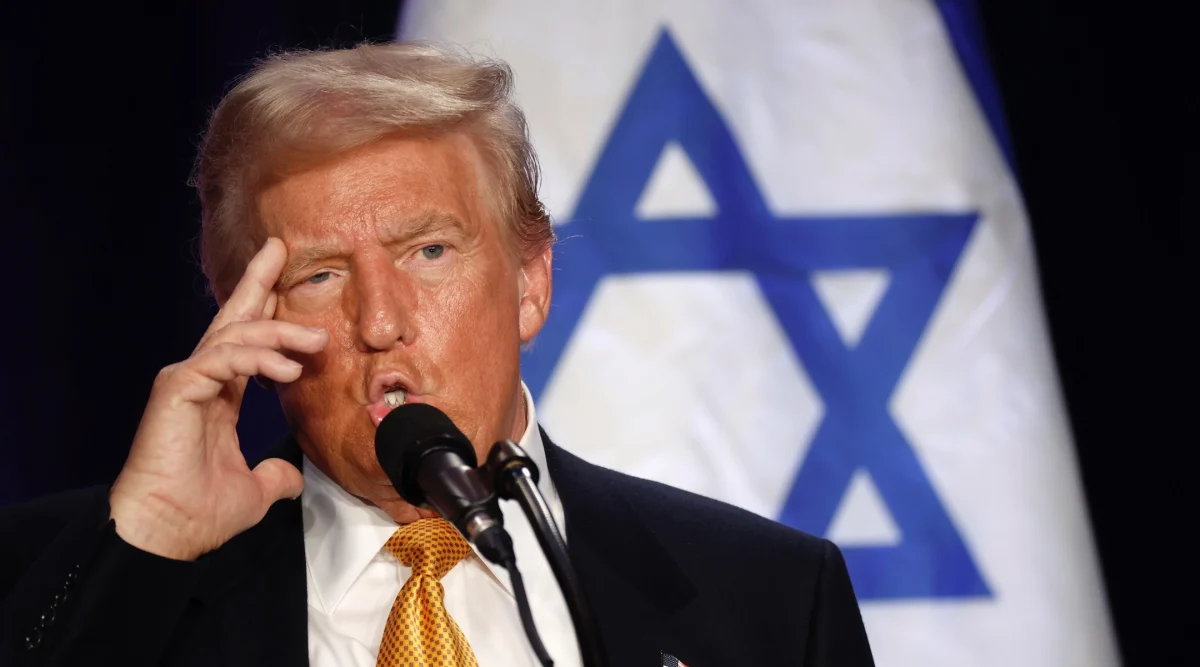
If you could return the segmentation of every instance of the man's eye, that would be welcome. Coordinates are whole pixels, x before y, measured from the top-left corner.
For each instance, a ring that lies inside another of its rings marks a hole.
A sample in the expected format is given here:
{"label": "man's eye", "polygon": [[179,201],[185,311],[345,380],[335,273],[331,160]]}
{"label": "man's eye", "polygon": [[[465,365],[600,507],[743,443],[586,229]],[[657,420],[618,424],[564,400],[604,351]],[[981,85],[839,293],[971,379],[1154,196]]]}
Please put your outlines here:
{"label": "man's eye", "polygon": [[318,284],[324,282],[329,279],[332,275],[332,273],[328,271],[325,271],[314,274],[305,281],[310,284]]}
{"label": "man's eye", "polygon": [[435,244],[424,247],[421,250],[421,256],[425,259],[433,260],[441,257],[445,251],[445,245]]}

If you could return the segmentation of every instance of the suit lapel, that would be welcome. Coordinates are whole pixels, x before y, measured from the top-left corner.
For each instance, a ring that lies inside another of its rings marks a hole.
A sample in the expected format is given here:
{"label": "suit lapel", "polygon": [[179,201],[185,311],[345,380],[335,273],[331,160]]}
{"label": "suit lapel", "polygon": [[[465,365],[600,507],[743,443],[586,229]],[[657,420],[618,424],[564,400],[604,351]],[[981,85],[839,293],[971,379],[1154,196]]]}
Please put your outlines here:
{"label": "suit lapel", "polygon": [[[300,500],[277,501],[259,524],[237,536],[220,549],[205,557],[208,561],[195,595],[199,605],[213,611],[220,619],[221,665],[308,665],[307,576]],[[302,459],[298,445],[290,436],[266,456],[281,458],[300,468]],[[213,642],[215,637],[207,637],[206,643]]]}
{"label": "suit lapel", "polygon": [[[597,618],[610,665],[624,667],[661,666],[660,651],[670,652],[694,667],[705,667],[705,656],[711,656],[704,635],[705,622],[696,603],[697,590],[623,490],[628,484],[622,476],[579,459],[554,445],[543,431],[548,468],[563,503],[570,554]],[[197,614],[219,625],[193,638],[203,654],[216,654],[220,665],[308,665],[307,584],[301,506],[299,499],[278,501],[260,523],[204,558],[208,561],[196,593]],[[268,454],[300,467],[302,459],[298,445],[289,437]]]}
{"label": "suit lapel", "polygon": [[571,557],[597,618],[610,665],[617,666],[661,665],[660,650],[672,653],[694,667],[705,664],[703,657],[708,654],[696,602],[697,590],[623,491],[623,477],[577,458],[553,444],[543,430],[548,468],[565,508],[567,540]]}

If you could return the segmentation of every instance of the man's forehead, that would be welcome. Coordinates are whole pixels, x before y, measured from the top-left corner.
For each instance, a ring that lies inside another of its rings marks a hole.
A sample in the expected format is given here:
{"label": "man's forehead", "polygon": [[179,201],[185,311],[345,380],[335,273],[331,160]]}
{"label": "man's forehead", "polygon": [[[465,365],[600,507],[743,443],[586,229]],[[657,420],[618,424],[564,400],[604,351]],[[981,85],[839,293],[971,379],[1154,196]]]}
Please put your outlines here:
{"label": "man's forehead", "polygon": [[448,133],[436,138],[402,137],[385,138],[333,156],[279,179],[260,192],[257,204],[259,216],[268,234],[282,236],[303,236],[319,241],[321,237],[343,235],[348,231],[362,232],[363,225],[391,229],[408,224],[425,223],[437,215],[457,216],[460,222],[469,221],[489,207],[482,201],[490,190],[486,182],[486,171],[473,141],[459,133]]}

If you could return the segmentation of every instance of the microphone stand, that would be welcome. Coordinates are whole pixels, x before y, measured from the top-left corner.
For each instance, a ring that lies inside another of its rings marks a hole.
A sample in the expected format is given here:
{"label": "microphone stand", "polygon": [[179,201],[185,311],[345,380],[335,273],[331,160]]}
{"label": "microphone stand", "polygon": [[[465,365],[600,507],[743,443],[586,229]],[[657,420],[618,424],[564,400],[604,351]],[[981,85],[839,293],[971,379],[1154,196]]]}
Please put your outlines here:
{"label": "microphone stand", "polygon": [[506,440],[496,443],[490,452],[485,466],[495,490],[501,498],[517,501],[531,524],[563,594],[573,623],[584,667],[607,667],[608,663],[595,619],[569,557],[565,541],[537,485],[539,472],[534,462],[516,443]]}

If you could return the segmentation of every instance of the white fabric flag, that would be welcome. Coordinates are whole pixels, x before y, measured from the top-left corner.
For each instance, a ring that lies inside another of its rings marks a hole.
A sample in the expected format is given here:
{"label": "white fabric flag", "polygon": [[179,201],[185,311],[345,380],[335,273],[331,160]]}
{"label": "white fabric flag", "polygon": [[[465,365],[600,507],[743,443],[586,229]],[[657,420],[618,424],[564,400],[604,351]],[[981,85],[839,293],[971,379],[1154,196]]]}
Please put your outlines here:
{"label": "white fabric flag", "polygon": [[1029,228],[997,123],[962,54],[960,2],[876,0],[717,3],[682,0],[409,2],[401,20],[402,37],[449,41],[510,62],[544,172],[543,197],[557,224],[554,300],[547,326],[523,361],[523,374],[539,405],[539,417],[555,441],[593,462],[721,499],[835,541],[845,553],[878,665],[1102,667],[1118,661],[1040,302]]}

